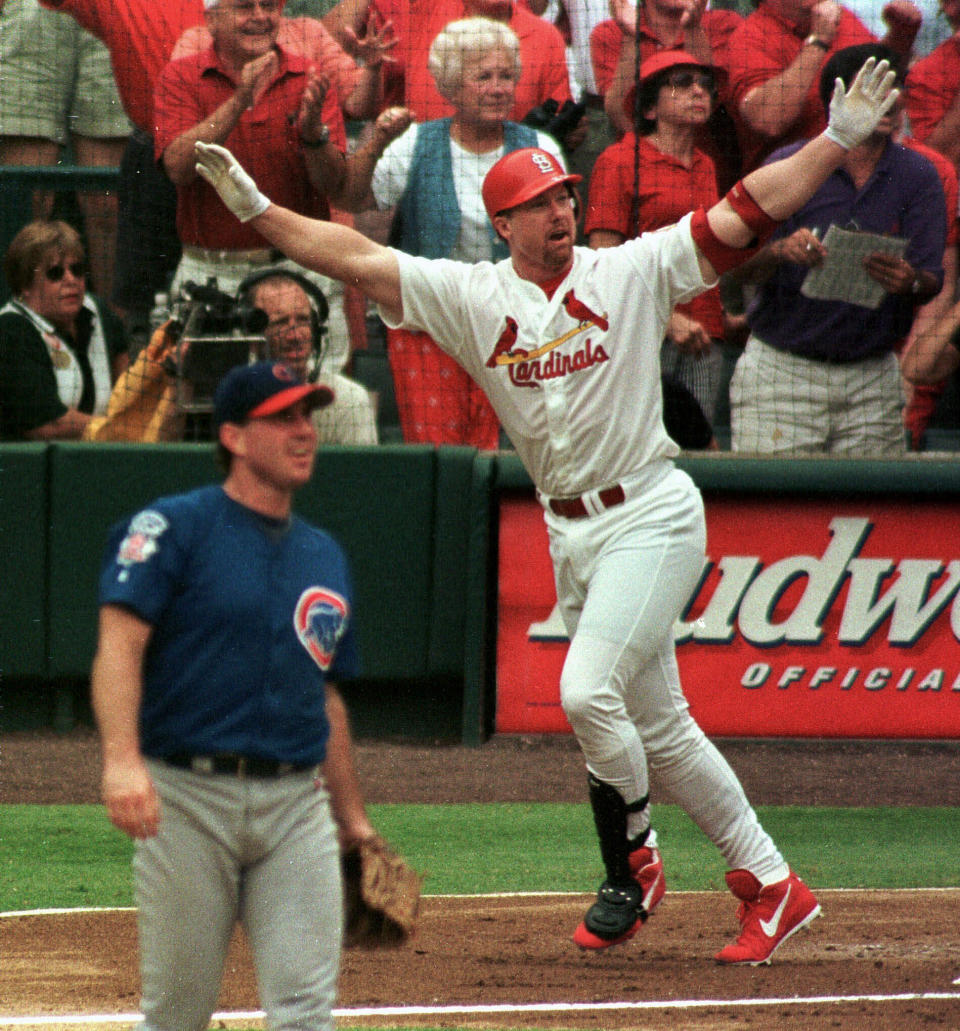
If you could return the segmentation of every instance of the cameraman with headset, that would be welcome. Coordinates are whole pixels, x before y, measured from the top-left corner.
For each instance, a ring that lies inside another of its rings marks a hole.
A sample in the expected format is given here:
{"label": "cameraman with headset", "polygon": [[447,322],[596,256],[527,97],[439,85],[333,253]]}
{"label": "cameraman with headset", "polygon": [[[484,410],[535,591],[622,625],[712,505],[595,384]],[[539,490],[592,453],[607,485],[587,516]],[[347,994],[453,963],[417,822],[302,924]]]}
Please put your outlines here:
{"label": "cameraman with headset", "polygon": [[212,277],[205,286],[185,283],[184,298],[173,317],[155,331],[148,345],[114,385],[105,414],[94,419],[83,434],[86,440],[145,441],[207,440],[211,438],[210,414],[214,389],[229,369],[254,359],[283,361],[304,381],[329,387],[334,400],[313,413],[319,444],[348,445],[374,445],[379,442],[373,398],[362,385],[338,373],[321,373],[328,304],[323,292],[305,276],[280,265],[253,272],[241,282],[235,296],[223,292]]}
{"label": "cameraman with headset", "polygon": [[324,294],[305,276],[283,267],[274,267],[259,271],[249,276],[239,285],[237,300],[241,307],[257,309],[264,313],[267,321],[263,331],[269,357],[284,362],[307,382],[319,382],[331,388],[335,400],[327,406],[315,408],[313,414],[319,444],[352,445],[371,445],[379,443],[372,397],[362,385],[339,373],[320,373],[328,306]]}

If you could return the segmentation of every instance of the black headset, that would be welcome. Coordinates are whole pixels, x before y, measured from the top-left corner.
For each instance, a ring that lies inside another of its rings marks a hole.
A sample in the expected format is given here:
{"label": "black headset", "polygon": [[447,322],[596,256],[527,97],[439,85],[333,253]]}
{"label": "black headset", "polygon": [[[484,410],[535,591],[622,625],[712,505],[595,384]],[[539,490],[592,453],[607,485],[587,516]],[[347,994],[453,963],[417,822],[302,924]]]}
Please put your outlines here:
{"label": "black headset", "polygon": [[329,314],[329,304],[320,287],[301,273],[283,266],[271,266],[254,272],[243,279],[237,289],[236,299],[239,306],[248,309],[252,308],[251,295],[255,287],[260,283],[269,279],[286,279],[294,282],[304,290],[310,300],[313,353],[315,357],[314,368],[309,378],[312,382],[319,375],[319,367],[323,352],[323,339]]}

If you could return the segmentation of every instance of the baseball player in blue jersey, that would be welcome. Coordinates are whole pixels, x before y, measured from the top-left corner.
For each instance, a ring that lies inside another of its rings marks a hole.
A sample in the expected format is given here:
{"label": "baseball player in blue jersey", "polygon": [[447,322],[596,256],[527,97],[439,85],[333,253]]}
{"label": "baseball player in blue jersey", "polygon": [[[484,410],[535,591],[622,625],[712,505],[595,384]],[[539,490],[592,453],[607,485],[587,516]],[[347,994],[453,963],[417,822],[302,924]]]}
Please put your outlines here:
{"label": "baseball player in blue jersey", "polygon": [[373,836],[354,771],[346,709],[330,678],[357,674],[349,569],[342,551],[328,535],[291,514],[292,493],[310,479],[317,444],[310,411],[333,400],[328,387],[300,382],[285,365],[263,363],[232,369],[216,391],[214,412],[225,483],[158,500],[112,530],[101,576],[99,638],[92,674],[92,699],[102,743],[102,794],[112,823],[136,840],[134,871],[141,956],[143,1027],[149,1031],[204,1030],[215,1007],[233,926],[242,920],[254,955],[262,1003],[271,1028],[331,1029],[340,951],[342,915],[338,836],[345,845]]}
{"label": "baseball player in blue jersey", "polygon": [[849,86],[837,81],[827,130],[787,159],[752,172],[708,211],[698,209],[673,226],[601,251],[575,247],[577,199],[573,187],[580,177],[566,174],[548,153],[533,147],[501,157],[483,181],[483,200],[494,227],[509,245],[509,260],[473,265],[414,257],[383,247],[336,224],[313,222],[270,203],[226,149],[197,144],[198,169],[234,213],[300,264],[357,285],[379,305],[386,324],[423,330],[462,364],[484,389],[535,485],[547,524],[559,604],[571,641],[561,678],[561,702],[585,756],[591,801],[606,877],[573,938],[582,949],[604,949],[630,939],[664,897],[664,869],[650,815],[648,768],[655,768],[664,791],[690,815],[722,853],[730,868],[726,881],[739,902],[740,937],[715,955],[724,964],[765,964],[780,944],[819,915],[820,906],[759,823],[734,773],[691,718],[679,681],[671,631],[703,572],[705,541],[703,505],[697,488],[672,462],[679,450],[663,429],[658,354],[671,310],[716,283],[717,275],[741,262],[838,167],[848,149],[867,137],[897,96],[888,67],[870,60]]}

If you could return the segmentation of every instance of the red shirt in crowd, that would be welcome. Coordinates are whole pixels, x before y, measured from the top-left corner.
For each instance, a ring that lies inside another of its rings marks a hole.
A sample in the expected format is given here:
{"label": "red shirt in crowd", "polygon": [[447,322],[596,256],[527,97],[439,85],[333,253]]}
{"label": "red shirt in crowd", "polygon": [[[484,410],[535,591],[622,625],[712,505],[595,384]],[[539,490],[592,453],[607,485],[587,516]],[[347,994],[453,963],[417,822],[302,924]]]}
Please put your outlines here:
{"label": "red shirt in crowd", "polygon": [[960,203],[960,187],[958,187],[958,174],[956,168],[942,153],[911,136],[902,138],[900,142],[923,155],[933,164],[942,181],[946,204],[947,227],[946,246],[952,246],[960,242],[960,212],[957,207]]}
{"label": "red shirt in crowd", "polygon": [[[826,128],[826,115],[819,94],[819,72],[812,81],[799,116],[779,137],[771,138],[752,130],[738,114],[739,107],[747,94],[783,72],[799,56],[807,34],[762,4],[759,8],[747,17],[729,42],[729,86],[739,133],[744,172],[754,169],[774,150],[793,142],[814,137]],[[842,7],[837,31],[830,49],[822,55],[821,69],[834,52],[847,47],[877,41],[875,37],[854,14]]]}
{"label": "red shirt in crowd", "polygon": [[927,56],[916,62],[910,70],[906,80],[906,105],[912,131],[919,140],[924,141],[936,127],[952,104],[960,88],[960,39],[953,35],[937,47]]}
{"label": "red shirt in crowd", "polygon": [[[254,106],[244,114],[224,143],[261,189],[275,203],[311,217],[329,218],[328,202],[309,181],[296,119],[311,65],[305,58],[280,48],[281,60],[277,75]],[[156,88],[156,151],[158,158],[171,142],[226,102],[235,92],[237,86],[212,49],[170,62],[162,72]],[[210,185],[198,175],[189,185],[178,187],[177,231],[182,244],[212,249],[239,250],[264,248],[269,245],[255,230],[233,217]],[[324,100],[322,115],[331,132],[331,141],[343,151],[347,143],[337,89],[331,85]]]}
{"label": "red shirt in crowd", "polygon": [[[687,213],[701,206],[708,209],[719,200],[714,164],[710,157],[698,149],[694,150],[693,164],[689,169],[676,158],[659,150],[644,137],[639,137],[639,154],[635,156],[636,135],[628,133],[621,140],[605,149],[598,158],[591,174],[584,233],[602,229],[616,232],[628,239],[676,222]],[[719,289],[715,286],[691,301],[677,306],[676,310],[699,322],[712,338],[723,338],[723,323]],[[635,167],[639,169],[639,181],[635,183]],[[633,206],[637,195],[636,214]]]}

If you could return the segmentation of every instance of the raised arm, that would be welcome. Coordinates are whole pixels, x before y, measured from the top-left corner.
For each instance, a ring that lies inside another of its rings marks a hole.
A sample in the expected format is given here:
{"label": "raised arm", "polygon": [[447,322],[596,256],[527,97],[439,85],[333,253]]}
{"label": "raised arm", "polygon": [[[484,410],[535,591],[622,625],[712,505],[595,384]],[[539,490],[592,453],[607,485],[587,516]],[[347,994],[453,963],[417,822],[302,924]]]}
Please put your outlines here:
{"label": "raised arm", "polygon": [[865,62],[847,92],[838,78],[831,102],[827,129],[785,159],[762,166],[747,175],[701,218],[694,217],[693,232],[700,254],[701,269],[708,280],[746,260],[775,227],[805,204],[842,162],[846,151],[866,140],[898,97],[898,91],[892,87],[896,77],[886,61],[878,63],[872,57]]}
{"label": "raised arm", "polygon": [[399,267],[396,257],[392,251],[350,228],[336,223],[311,219],[274,204],[259,191],[256,185],[225,147],[198,142],[196,146],[196,171],[212,185],[228,208],[243,222],[249,222],[267,240],[300,265],[357,287],[374,302],[383,306],[392,318],[402,319],[402,308]]}
{"label": "raised arm", "polygon": [[[800,115],[811,85],[818,78],[825,59],[825,49],[832,45],[841,17],[841,6],[831,0],[826,0],[810,9],[810,33],[794,60],[780,72],[746,93],[739,105],[739,114],[753,130],[769,138],[776,138],[782,135]],[[814,38],[823,45],[811,42]]]}

